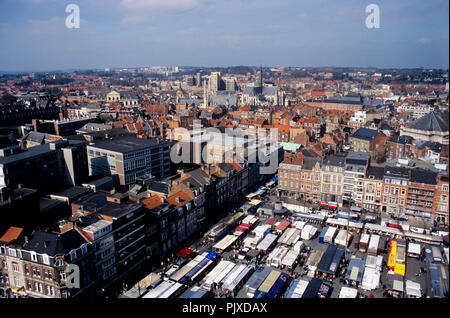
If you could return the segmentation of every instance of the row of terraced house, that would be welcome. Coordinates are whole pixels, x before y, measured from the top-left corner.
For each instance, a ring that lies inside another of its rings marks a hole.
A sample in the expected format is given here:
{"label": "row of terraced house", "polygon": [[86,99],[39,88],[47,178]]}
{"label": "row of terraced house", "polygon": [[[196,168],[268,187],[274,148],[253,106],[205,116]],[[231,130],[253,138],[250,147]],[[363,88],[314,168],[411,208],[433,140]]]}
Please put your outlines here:
{"label": "row of terraced house", "polygon": [[341,207],[346,204],[355,205],[370,211],[398,218],[405,216],[411,216],[420,218],[444,227],[448,226],[449,182],[448,175],[417,167],[406,167],[383,164],[372,163],[369,153],[351,151],[347,153],[338,153],[334,155],[327,156],[323,159],[316,157],[306,156],[300,152],[293,154],[285,154],[285,160],[280,164],[278,174],[280,192],[288,196],[313,203],[324,202],[335,202]]}

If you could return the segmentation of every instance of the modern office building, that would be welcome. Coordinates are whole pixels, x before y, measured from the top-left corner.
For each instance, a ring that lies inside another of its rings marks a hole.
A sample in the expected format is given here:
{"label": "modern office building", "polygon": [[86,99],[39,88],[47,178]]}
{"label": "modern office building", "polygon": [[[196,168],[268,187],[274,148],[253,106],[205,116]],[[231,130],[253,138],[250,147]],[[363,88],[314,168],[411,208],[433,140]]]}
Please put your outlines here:
{"label": "modern office building", "polygon": [[132,136],[120,136],[94,142],[87,146],[89,174],[96,176],[117,176],[116,182],[126,189],[137,180],[135,178],[146,174],[150,174],[158,179],[166,177],[170,175],[170,167],[171,163],[170,156],[170,149],[171,143],[154,138],[149,139],[139,138]]}

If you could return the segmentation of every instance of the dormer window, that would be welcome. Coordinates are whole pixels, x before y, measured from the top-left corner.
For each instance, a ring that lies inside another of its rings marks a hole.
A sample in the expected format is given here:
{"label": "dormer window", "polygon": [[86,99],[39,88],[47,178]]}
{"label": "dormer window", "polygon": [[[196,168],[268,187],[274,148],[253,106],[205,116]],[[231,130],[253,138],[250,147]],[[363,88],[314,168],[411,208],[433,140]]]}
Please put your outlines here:
{"label": "dormer window", "polygon": [[49,256],[47,254],[43,254],[42,256],[43,260],[43,263],[47,265],[50,265]]}

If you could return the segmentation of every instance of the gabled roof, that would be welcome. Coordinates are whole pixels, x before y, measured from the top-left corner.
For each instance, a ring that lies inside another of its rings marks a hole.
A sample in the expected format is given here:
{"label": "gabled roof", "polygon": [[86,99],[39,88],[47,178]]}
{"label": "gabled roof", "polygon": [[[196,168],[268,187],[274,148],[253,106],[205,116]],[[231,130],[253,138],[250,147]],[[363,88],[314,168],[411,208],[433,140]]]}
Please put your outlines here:
{"label": "gabled roof", "polygon": [[68,254],[71,250],[79,248],[83,244],[87,241],[75,230],[73,229],[62,234],[58,233],[53,233],[41,231],[36,231],[33,233],[29,242],[24,244],[23,249],[29,251],[33,251],[40,254],[46,254],[50,256],[54,256],[58,254]]}
{"label": "gabled roof", "polygon": [[159,196],[155,195],[154,196],[147,198],[143,199],[141,202],[144,206],[145,208],[150,210],[155,208],[163,204],[164,203],[162,199]]}
{"label": "gabled roof", "polygon": [[169,185],[165,183],[159,182],[154,182],[149,185],[149,190],[151,191],[160,193],[165,194],[167,195],[169,191]]}
{"label": "gabled roof", "polygon": [[367,140],[371,141],[378,133],[378,132],[379,131],[362,127],[360,128],[350,137],[360,139]]}
{"label": "gabled roof", "polygon": [[234,170],[234,169],[230,164],[226,163],[220,163],[216,165],[218,166],[218,167],[226,173],[233,172]]}
{"label": "gabled roof", "polygon": [[200,168],[199,168],[186,173],[187,174],[196,181],[203,186],[209,184],[210,180],[210,178],[208,174]]}
{"label": "gabled roof", "polygon": [[345,165],[345,157],[343,156],[330,155],[323,159],[323,165],[331,166],[344,167]]}
{"label": "gabled roof", "polygon": [[366,177],[368,178],[372,178],[381,180],[383,179],[384,171],[384,167],[378,166],[371,166],[367,168]]}
{"label": "gabled roof", "polygon": [[302,169],[305,170],[312,170],[316,164],[316,163],[320,163],[320,158],[309,157],[305,157],[303,160],[303,164]]}
{"label": "gabled roof", "polygon": [[428,131],[444,132],[449,130],[449,110],[442,111],[437,109],[408,124],[406,127],[411,129],[415,129],[419,130]]}
{"label": "gabled roof", "polygon": [[439,175],[435,172],[430,171],[418,168],[411,170],[411,174],[410,181],[416,183],[422,183],[430,185],[436,185],[437,183],[437,175]]}
{"label": "gabled roof", "polygon": [[[189,195],[182,191],[180,191],[170,196],[165,200],[168,202],[168,203],[177,207],[178,207],[185,204],[187,202],[191,201],[191,199]],[[178,202],[177,200],[178,198]]]}

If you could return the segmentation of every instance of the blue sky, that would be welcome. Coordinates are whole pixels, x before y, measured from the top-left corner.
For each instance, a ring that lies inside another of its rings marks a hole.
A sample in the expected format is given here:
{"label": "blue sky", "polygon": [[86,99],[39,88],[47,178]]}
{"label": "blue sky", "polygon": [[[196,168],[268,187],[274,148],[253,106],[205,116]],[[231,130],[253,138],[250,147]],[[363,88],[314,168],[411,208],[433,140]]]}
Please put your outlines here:
{"label": "blue sky", "polygon": [[[82,68],[133,67],[160,65],[223,66],[236,65],[294,66],[308,66],[415,67],[438,68],[448,69],[449,51],[449,0],[367,0],[171,0],[0,0],[0,37],[3,47],[0,51],[0,71],[48,70]],[[66,14],[65,9],[69,3],[77,4],[80,9],[81,22],[80,29],[69,29],[65,27]],[[365,25],[366,16],[365,7],[373,3],[380,7],[380,29],[368,29]]]}

